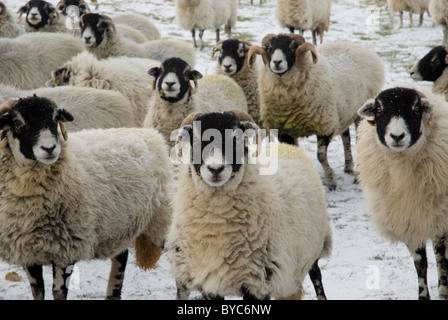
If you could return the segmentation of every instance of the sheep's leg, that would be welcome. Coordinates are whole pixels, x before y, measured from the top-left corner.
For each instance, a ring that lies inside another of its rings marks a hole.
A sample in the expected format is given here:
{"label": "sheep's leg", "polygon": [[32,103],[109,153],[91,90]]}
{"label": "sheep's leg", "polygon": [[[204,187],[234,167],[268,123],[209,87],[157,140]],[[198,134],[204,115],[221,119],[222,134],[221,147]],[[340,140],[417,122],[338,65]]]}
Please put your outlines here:
{"label": "sheep's leg", "polygon": [[313,43],[316,47],[317,45],[317,30],[312,30],[312,33]]}
{"label": "sheep's leg", "polygon": [[195,35],[195,29],[193,29],[191,30],[193,42],[194,43],[194,47],[197,48],[197,45]]}
{"label": "sheep's leg", "polygon": [[70,264],[70,265],[65,267],[59,266],[53,263],[52,265],[53,269],[53,296],[54,300],[67,300],[68,290],[67,284],[71,281],[69,279],[72,273],[74,264]]}
{"label": "sheep's leg", "polygon": [[243,294],[243,300],[253,300],[251,301],[258,300],[270,300],[271,298],[269,294],[267,294],[264,296],[260,298],[256,296],[252,293],[250,291],[247,287],[247,286],[243,284],[241,288],[241,290]]}
{"label": "sheep's leg", "polygon": [[177,292],[176,299],[179,300],[189,300],[190,292],[190,291],[187,286],[176,279],[176,284]]}
{"label": "sheep's leg", "polygon": [[347,130],[342,133],[342,136],[341,134],[344,150],[345,162],[345,166],[344,170],[346,173],[353,174],[354,172],[353,168],[354,168],[353,162],[353,158],[351,150],[351,146],[350,129],[348,128]]}
{"label": "sheep's leg", "polygon": [[423,24],[424,17],[424,13],[421,13],[419,19],[419,25],[417,26],[421,27]]}
{"label": "sheep's leg", "polygon": [[410,25],[410,27],[414,27],[413,22],[413,13],[411,10],[409,13]]}
{"label": "sheep's leg", "polygon": [[[232,31],[231,26],[230,24],[225,26],[225,31],[229,38],[231,38],[231,29]],[[217,29],[217,32],[219,32],[219,29]]]}
{"label": "sheep's leg", "polygon": [[128,250],[126,249],[125,251],[110,260],[112,261],[110,274],[106,294],[106,299],[111,300],[117,300],[121,299],[121,293],[124,276],[125,271],[128,257]]}
{"label": "sheep's leg", "polygon": [[439,282],[438,283],[439,297],[442,299],[448,300],[448,262],[447,239],[447,234],[440,237],[436,237],[433,242],[433,246],[436,258],[437,264]]}
{"label": "sheep's leg", "polygon": [[400,28],[403,28],[403,11],[400,11]]}
{"label": "sheep's leg", "polygon": [[446,46],[448,45],[448,26],[444,25],[442,25],[443,35],[443,45]]}
{"label": "sheep's leg", "polygon": [[199,31],[199,37],[201,42],[201,46],[200,50],[203,50],[204,46],[203,35],[205,30],[203,29]]}
{"label": "sheep's leg", "polygon": [[419,300],[430,300],[430,296],[427,283],[427,257],[426,250],[425,246],[420,247],[416,248],[412,248],[408,246],[408,250],[409,250],[414,260],[414,263],[418,278],[419,292]]}
{"label": "sheep's leg", "polygon": [[322,282],[322,278],[321,271],[318,265],[318,260],[316,260],[308,273],[313,284],[316,294],[318,300],[327,300],[323,286]]}
{"label": "sheep's leg", "polygon": [[[290,32],[290,33],[294,33],[294,27],[292,26],[287,26]],[[300,32],[302,33],[301,30]]]}
{"label": "sheep's leg", "polygon": [[224,297],[220,296],[221,295],[207,294],[203,293],[203,296],[204,300],[214,300],[218,301],[221,300],[225,300]]}
{"label": "sheep's leg", "polygon": [[216,30],[216,42],[219,42],[220,40],[220,31],[218,27]]}
{"label": "sheep's leg", "polygon": [[42,265],[35,265],[31,266],[23,267],[27,275],[30,284],[33,297],[36,300],[44,300],[45,296],[45,290],[43,276],[43,269]]}
{"label": "sheep's leg", "polygon": [[327,185],[330,191],[332,191],[336,189],[336,180],[334,172],[329,165],[327,156],[327,152],[328,146],[331,141],[331,137],[329,136],[319,136],[317,137],[318,147],[317,156],[319,161],[321,164],[324,171],[325,176]]}

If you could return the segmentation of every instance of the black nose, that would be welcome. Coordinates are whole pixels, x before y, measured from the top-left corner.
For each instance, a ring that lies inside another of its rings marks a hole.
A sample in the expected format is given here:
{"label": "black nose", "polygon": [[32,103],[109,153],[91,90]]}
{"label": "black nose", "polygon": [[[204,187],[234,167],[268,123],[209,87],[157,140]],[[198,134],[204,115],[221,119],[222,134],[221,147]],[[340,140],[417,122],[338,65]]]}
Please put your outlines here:
{"label": "black nose", "polygon": [[282,62],[282,60],[274,60],[273,62],[275,65],[275,67],[279,67]]}
{"label": "black nose", "polygon": [[84,41],[89,42],[90,41],[92,37],[91,36],[87,36],[83,38],[86,40]]}
{"label": "black nose", "polygon": [[175,82],[165,82],[166,86],[167,84],[168,89],[171,89],[175,84]]}
{"label": "black nose", "polygon": [[213,166],[208,166],[208,170],[215,176],[216,176],[223,172],[224,168],[225,168],[224,165],[215,165]]}
{"label": "black nose", "polygon": [[224,67],[227,71],[228,70],[233,66],[231,65],[224,65]]}
{"label": "black nose", "polygon": [[41,149],[48,153],[50,155],[52,154],[56,147],[56,145],[53,146],[49,148],[41,146]]}
{"label": "black nose", "polygon": [[403,134],[402,134],[398,136],[391,134],[390,135],[393,140],[397,143],[401,141],[405,136],[404,132]]}

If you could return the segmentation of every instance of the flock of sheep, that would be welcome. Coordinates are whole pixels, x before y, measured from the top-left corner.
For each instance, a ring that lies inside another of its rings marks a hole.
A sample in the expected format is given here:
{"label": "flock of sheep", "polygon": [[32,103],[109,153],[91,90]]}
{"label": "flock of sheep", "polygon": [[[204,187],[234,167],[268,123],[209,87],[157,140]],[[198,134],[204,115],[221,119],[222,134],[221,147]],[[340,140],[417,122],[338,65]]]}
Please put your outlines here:
{"label": "flock of sheep", "polygon": [[[432,238],[438,266],[440,298],[448,299],[448,171],[445,165],[448,159],[448,82],[447,78],[448,48],[436,47],[410,70],[414,80],[434,81],[433,92],[398,87],[382,91],[386,73],[379,55],[362,45],[349,42],[323,42],[323,34],[330,29],[331,0],[276,0],[276,15],[279,25],[289,29],[290,34],[267,34],[259,45],[230,37],[237,20],[238,0],[175,0],[176,23],[192,33],[193,45],[188,41],[162,39],[156,25],[137,13],[109,16],[91,12],[85,0],[61,0],[56,6],[43,0],[30,0],[14,15],[0,2],[0,223],[0,259],[24,267],[35,299],[45,298],[42,265],[53,266],[53,299],[67,299],[71,266],[81,260],[112,259],[106,298],[120,299],[129,248],[134,247],[137,264],[144,269],[154,268],[161,254],[166,255],[177,286],[177,299],[188,299],[192,289],[201,292],[205,299],[222,299],[230,295],[248,299],[298,299],[303,296],[302,281],[309,274],[319,299],[327,299],[318,260],[331,254],[332,242],[324,185],[331,191],[337,188],[335,174],[327,159],[327,148],[335,135],[342,135],[346,171],[361,183],[372,222],[386,239],[405,243],[415,261],[420,299],[429,299],[425,242]],[[429,0],[388,1],[389,10],[422,14],[428,9],[434,21],[447,30],[447,24],[439,14],[445,1]],[[201,51],[205,46],[202,37],[205,30],[216,30],[216,42],[210,58],[217,61],[216,74],[204,75],[196,70],[196,29],[201,40]],[[317,135],[317,156],[326,177],[323,183],[313,163],[298,146],[298,138]],[[352,157],[349,126],[357,125],[357,162]],[[266,165],[259,159],[267,153],[276,166],[276,174],[260,174]],[[278,132],[278,142],[263,143],[262,131]],[[219,30],[223,25],[229,38],[221,41]],[[313,43],[305,41],[303,33],[311,30]],[[79,27],[73,25],[73,12],[79,13]]]}

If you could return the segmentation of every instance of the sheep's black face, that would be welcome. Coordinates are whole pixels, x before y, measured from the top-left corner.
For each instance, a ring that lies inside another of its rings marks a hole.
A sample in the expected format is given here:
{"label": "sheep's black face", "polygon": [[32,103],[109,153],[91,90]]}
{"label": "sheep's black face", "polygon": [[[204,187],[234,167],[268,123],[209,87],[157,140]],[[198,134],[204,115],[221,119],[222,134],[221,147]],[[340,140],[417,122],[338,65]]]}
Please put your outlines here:
{"label": "sheep's black face", "polygon": [[[195,173],[208,185],[214,187],[220,187],[224,185],[239,173],[244,163],[248,151],[247,140],[251,135],[255,135],[255,130],[259,128],[252,122],[244,121],[239,121],[233,112],[225,112],[223,113],[210,113],[201,115],[196,118],[192,125],[185,126],[182,135],[182,141],[189,138],[191,160]],[[250,133],[248,129],[252,129]]]}
{"label": "sheep's black face", "polygon": [[155,84],[158,93],[162,99],[171,102],[176,102],[185,98],[189,98],[191,94],[191,85],[190,81],[195,81],[202,78],[202,74],[196,70],[192,70],[190,66],[183,60],[179,58],[171,58],[164,61],[160,67],[156,67],[149,70],[148,73],[155,78]]}
{"label": "sheep's black face", "polygon": [[427,54],[417,63],[413,67],[411,70],[411,77],[415,80],[426,81],[430,81],[434,82],[440,77],[446,68],[448,64],[448,54],[447,49],[442,46],[438,46],[434,48]]}
{"label": "sheep's black face", "polygon": [[18,12],[21,14],[26,14],[26,21],[28,25],[36,29],[39,29],[49,24],[51,19],[55,18],[57,14],[55,7],[51,4],[45,1],[41,0],[31,0],[25,5],[20,8]]}
{"label": "sheep's black face", "polygon": [[221,51],[219,57],[219,62],[220,68],[223,73],[228,75],[232,75],[240,71],[244,65],[249,48],[248,49],[247,45],[240,41],[235,39],[228,39],[223,42],[221,46]]}
{"label": "sheep's black face", "polygon": [[298,47],[298,45],[296,41],[290,37],[285,35],[278,35],[278,36],[271,38],[267,43],[264,48],[266,52],[268,58],[270,70],[278,75],[282,75],[288,71],[294,65],[295,61],[295,53]]}
{"label": "sheep's black face", "polygon": [[358,112],[360,116],[367,117],[371,124],[376,124],[376,130],[377,138],[383,145],[392,150],[398,152],[404,151],[414,145],[420,138],[422,134],[422,119],[432,113],[432,107],[428,100],[421,97],[419,93],[413,89],[401,88],[395,88],[384,91],[378,95],[376,99],[369,100]]}
{"label": "sheep's black face", "polygon": [[85,46],[90,47],[94,47],[99,46],[107,35],[106,33],[110,31],[113,27],[111,21],[98,14],[93,13],[89,13],[82,16],[80,20],[81,38]]}
{"label": "sheep's black face", "polygon": [[62,0],[57,4],[57,8],[61,14],[65,16],[68,14],[67,9],[72,6],[78,8],[78,15],[79,17],[87,13],[91,13],[88,5],[85,1],[79,0]]}
{"label": "sheep's black face", "polygon": [[0,117],[0,129],[6,132],[9,145],[15,158],[19,161],[26,163],[32,161],[38,161],[45,164],[51,164],[57,161],[61,151],[61,147],[58,132],[58,123],[74,120],[70,113],[62,109],[57,109],[49,99],[35,97],[24,98],[17,101],[9,113],[5,114]]}

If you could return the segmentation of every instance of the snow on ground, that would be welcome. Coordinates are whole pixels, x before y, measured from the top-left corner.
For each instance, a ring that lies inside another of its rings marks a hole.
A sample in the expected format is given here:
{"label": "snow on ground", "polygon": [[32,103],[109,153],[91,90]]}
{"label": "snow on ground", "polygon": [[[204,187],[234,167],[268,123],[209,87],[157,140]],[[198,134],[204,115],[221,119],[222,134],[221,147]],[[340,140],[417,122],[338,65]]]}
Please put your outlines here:
{"label": "snow on ground", "polygon": [[[354,177],[343,172],[344,159],[341,140],[337,137],[329,148],[329,160],[338,178],[338,190],[331,192],[327,191],[328,210],[334,235],[333,256],[320,261],[326,293],[329,299],[347,300],[416,299],[418,291],[413,262],[404,244],[390,244],[380,237],[370,224],[365,211],[361,187],[353,183]],[[413,64],[433,47],[441,43],[442,32],[440,27],[435,27],[427,14],[422,27],[409,28],[408,14],[405,14],[404,28],[399,29],[399,18],[390,14],[386,7],[386,0],[333,0],[330,31],[325,34],[324,41],[334,41],[341,40],[362,43],[379,54],[386,65],[387,76],[385,89],[397,84],[413,86],[413,81],[409,76],[409,71]],[[175,299],[176,291],[174,281],[170,276],[167,261],[162,257],[157,270],[148,272],[138,269],[131,254],[126,271],[122,299]],[[173,38],[191,41],[191,32],[178,28],[174,18],[175,12],[173,0],[134,0],[128,1],[100,0],[99,12],[111,15],[124,12],[137,12],[148,16],[159,28],[164,38]],[[288,32],[279,27],[275,17],[275,0],[264,0],[262,6],[250,4],[250,0],[241,0],[237,24],[233,31],[233,37],[240,38],[259,44],[266,33]],[[68,299],[104,299],[109,271],[109,261],[79,262],[75,267],[74,280]],[[0,299],[32,299],[28,282],[22,268],[0,262]],[[215,32],[207,30],[204,36],[207,46],[203,51],[197,50],[197,69],[204,74],[214,73],[216,62],[210,61],[211,46],[215,43]],[[429,242],[428,247],[428,281],[432,298],[437,298],[437,272],[433,253]],[[301,146],[314,161],[322,177],[323,173],[316,157],[316,140],[312,137],[300,141]],[[52,299],[51,294],[52,274],[48,266],[44,271],[48,299]],[[7,272],[18,272],[23,279],[19,282],[10,282],[4,279]],[[305,299],[316,299],[310,280],[306,279],[304,284],[307,294]],[[19,0],[4,0],[7,6],[15,10],[26,2]],[[304,36],[311,42],[311,35],[308,31]],[[354,147],[355,134],[352,128],[352,143]],[[413,21],[419,22],[416,14]],[[221,31],[222,39],[227,36]]]}

